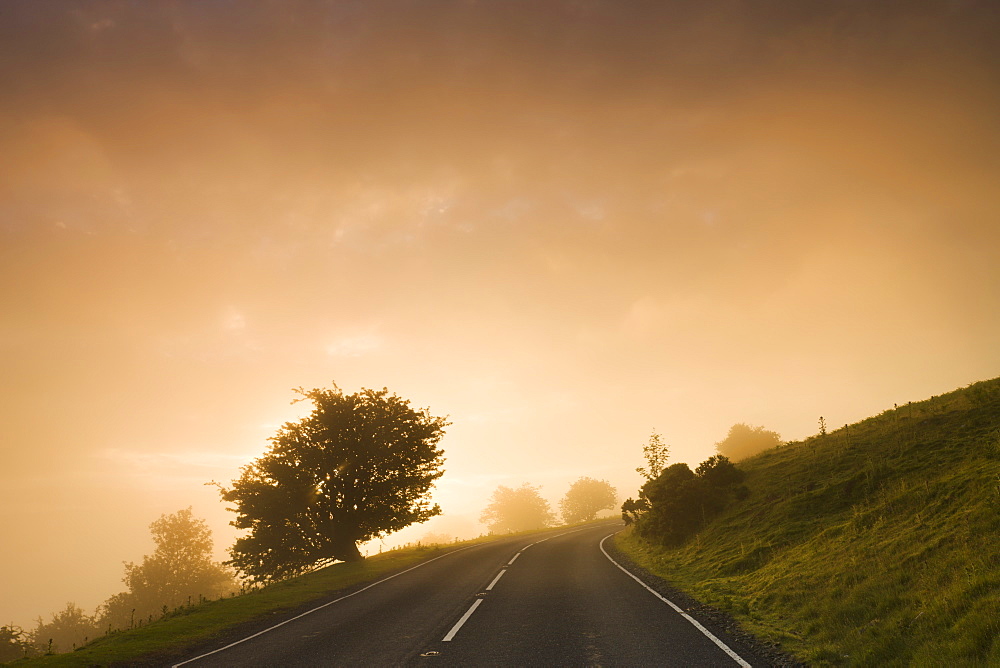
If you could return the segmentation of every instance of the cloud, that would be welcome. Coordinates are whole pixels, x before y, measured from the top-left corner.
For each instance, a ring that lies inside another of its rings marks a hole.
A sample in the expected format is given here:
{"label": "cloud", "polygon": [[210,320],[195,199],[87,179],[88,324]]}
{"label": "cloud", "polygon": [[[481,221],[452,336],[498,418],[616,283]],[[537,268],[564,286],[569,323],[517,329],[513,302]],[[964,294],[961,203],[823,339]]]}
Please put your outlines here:
{"label": "cloud", "polygon": [[100,458],[138,469],[146,470],[155,469],[170,469],[230,467],[234,464],[244,463],[250,460],[254,455],[194,450],[172,449],[168,451],[156,452],[146,452],[116,448],[107,448],[98,452],[96,456]]}
{"label": "cloud", "polygon": [[234,307],[228,307],[225,311],[222,318],[223,329],[233,332],[240,332],[246,329],[247,323],[245,315],[239,310]]}
{"label": "cloud", "polygon": [[335,357],[357,358],[368,355],[382,349],[384,345],[384,339],[379,335],[371,333],[361,333],[357,334],[344,335],[326,344],[325,351],[328,356]]}
{"label": "cloud", "polygon": [[235,474],[240,468],[254,459],[258,454],[214,452],[207,450],[174,450],[151,452],[114,448],[106,448],[93,454],[96,459],[112,467],[113,473],[105,468],[105,474],[112,474],[132,486],[150,490],[178,492],[215,480],[226,480]]}

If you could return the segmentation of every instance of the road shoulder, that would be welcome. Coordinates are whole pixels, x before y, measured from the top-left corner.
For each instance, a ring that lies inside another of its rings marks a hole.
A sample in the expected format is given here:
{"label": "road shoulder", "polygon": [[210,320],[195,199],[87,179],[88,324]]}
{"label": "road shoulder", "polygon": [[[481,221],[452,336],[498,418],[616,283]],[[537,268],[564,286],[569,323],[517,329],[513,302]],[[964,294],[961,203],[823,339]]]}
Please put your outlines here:
{"label": "road shoulder", "polygon": [[652,589],[673,602],[714,634],[721,638],[754,667],[763,666],[772,666],[776,668],[805,668],[805,665],[792,656],[782,651],[778,645],[763,640],[743,629],[739,622],[724,611],[701,602],[663,578],[648,571],[633,561],[626,553],[619,549],[613,537],[604,543],[604,547],[612,558]]}

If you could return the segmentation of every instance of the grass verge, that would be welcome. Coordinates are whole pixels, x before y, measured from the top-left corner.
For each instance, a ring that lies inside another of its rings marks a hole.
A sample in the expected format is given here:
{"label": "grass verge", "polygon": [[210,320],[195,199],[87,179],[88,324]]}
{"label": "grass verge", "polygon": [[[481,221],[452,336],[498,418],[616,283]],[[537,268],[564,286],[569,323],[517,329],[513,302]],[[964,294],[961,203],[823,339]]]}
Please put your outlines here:
{"label": "grass verge", "polygon": [[1000,665],[1000,477],[1000,382],[998,378],[922,402],[899,407],[834,432],[771,450],[741,462],[751,494],[680,548],[670,549],[643,541],[630,531],[619,535],[616,545],[640,565],[704,602],[730,612],[747,630],[780,645],[806,663],[819,666]]}

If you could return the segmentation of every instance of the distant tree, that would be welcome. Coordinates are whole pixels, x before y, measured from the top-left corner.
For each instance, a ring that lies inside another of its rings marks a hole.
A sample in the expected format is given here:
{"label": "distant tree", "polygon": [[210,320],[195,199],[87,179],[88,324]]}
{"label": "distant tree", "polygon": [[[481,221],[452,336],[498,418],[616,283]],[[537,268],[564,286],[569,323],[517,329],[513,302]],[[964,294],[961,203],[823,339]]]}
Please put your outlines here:
{"label": "distant tree", "polygon": [[617,502],[617,490],[604,480],[597,480],[587,477],[582,477],[571,485],[566,494],[560,502],[560,511],[564,521],[568,524],[583,521],[593,520],[599,511],[614,508]]}
{"label": "distant tree", "polygon": [[194,517],[190,507],[169,515],[164,514],[149,526],[156,547],[153,554],[145,556],[141,564],[126,563],[124,581],[137,598],[173,608],[187,602],[191,596],[197,601],[199,595],[206,597],[214,596],[232,589],[234,582],[231,572],[212,560],[213,543],[210,530],[205,521]]}
{"label": "distant tree", "polygon": [[[120,592],[107,598],[98,608],[97,617],[102,633],[132,628],[136,624],[136,619],[141,620],[149,615],[158,618],[171,609],[165,605],[161,605],[158,610],[152,602],[139,602],[136,596],[129,592]],[[138,611],[139,617],[135,617]]]}
{"label": "distant tree", "polygon": [[43,653],[50,651],[54,653],[69,652],[101,634],[96,618],[87,615],[77,606],[70,601],[64,610],[52,615],[52,620],[46,624],[40,616],[37,620],[37,626],[29,635],[34,648]]}
{"label": "distant tree", "polygon": [[643,456],[647,463],[645,467],[639,467],[635,470],[642,475],[647,481],[655,479],[661,474],[665,467],[669,457],[669,445],[662,442],[661,435],[654,431],[651,435],[647,444],[643,446]]}
{"label": "distant tree", "polygon": [[361,560],[358,543],[380,537],[440,514],[440,508],[428,498],[434,483],[443,473],[443,451],[436,447],[449,423],[443,418],[431,416],[427,410],[413,410],[408,402],[384,390],[365,389],[347,396],[335,384],[333,389],[296,390],[303,399],[313,401],[313,413],[298,422],[284,424],[270,440],[270,450],[246,467],[230,489],[220,488],[223,500],[236,504],[234,526],[251,532],[238,539],[230,551],[232,565],[255,581],[269,581],[297,574],[323,563]]}
{"label": "distant tree", "polygon": [[238,588],[232,572],[224,566],[212,560],[213,543],[210,530],[205,521],[194,517],[190,507],[169,515],[165,514],[149,525],[155,545],[154,554],[145,556],[140,564],[126,562],[123,580],[129,590],[111,597],[101,606],[100,626],[117,629],[133,627],[137,621],[160,616],[165,612],[191,602],[197,603],[203,598],[214,598]]}
{"label": "distant tree", "polygon": [[25,657],[32,653],[32,646],[27,634],[20,627],[13,625],[0,626],[0,663],[8,663]]}
{"label": "distant tree", "polygon": [[488,526],[492,533],[513,532],[546,527],[554,523],[554,516],[547,501],[540,496],[539,488],[525,483],[515,490],[501,485],[494,491],[489,504],[481,514],[480,521]]}
{"label": "distant tree", "polygon": [[731,427],[726,438],[716,444],[716,449],[718,453],[725,456],[734,461],[740,461],[768,449],[781,445],[780,435],[776,432],[768,430],[761,426],[755,427],[738,422]]}

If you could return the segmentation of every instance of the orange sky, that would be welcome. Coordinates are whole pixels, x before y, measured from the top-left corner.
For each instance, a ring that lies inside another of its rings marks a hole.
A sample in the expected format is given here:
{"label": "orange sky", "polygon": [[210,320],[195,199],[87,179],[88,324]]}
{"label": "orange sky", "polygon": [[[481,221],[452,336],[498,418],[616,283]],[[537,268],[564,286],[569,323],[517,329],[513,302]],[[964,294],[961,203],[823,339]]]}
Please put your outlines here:
{"label": "orange sky", "polygon": [[815,432],[820,414],[832,427],[1000,373],[1000,75],[1000,17],[991,2],[607,1],[72,2],[12,0],[0,12],[0,423],[4,425],[0,471],[0,622],[27,625],[73,601],[89,610],[121,587],[122,562],[149,553],[148,522],[189,505],[215,528],[220,550],[232,540],[227,514],[207,480],[230,481],[283,421],[298,415],[290,388],[338,384],[347,391],[384,386],[454,422],[442,444],[449,459],[437,493],[446,515],[402,534],[479,533],[478,513],[497,484],[535,483],[554,502],[582,475],[608,479],[627,496],[636,491],[642,444],[654,428],[673,446],[673,460],[697,464],[735,421],[763,425],[793,440]]}

